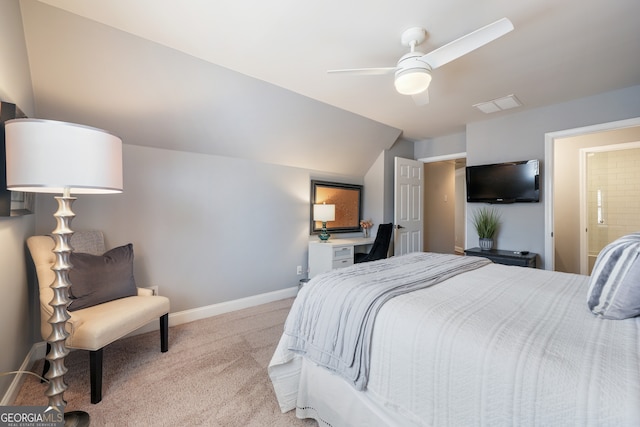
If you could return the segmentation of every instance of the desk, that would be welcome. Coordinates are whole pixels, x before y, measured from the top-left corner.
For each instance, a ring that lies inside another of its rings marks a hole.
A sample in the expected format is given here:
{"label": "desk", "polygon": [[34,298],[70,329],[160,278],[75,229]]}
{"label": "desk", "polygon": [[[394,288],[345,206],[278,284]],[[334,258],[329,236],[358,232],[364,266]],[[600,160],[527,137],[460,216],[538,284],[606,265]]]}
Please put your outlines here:
{"label": "desk", "polygon": [[494,249],[490,250],[482,250],[476,247],[477,248],[465,249],[465,255],[484,257],[489,259],[496,263],[502,264],[536,268],[536,261],[537,253],[528,253],[525,255],[520,254],[513,251],[498,250]]}
{"label": "desk", "polygon": [[336,269],[353,265],[354,261],[354,254],[357,247],[361,247],[373,244],[375,238],[372,237],[368,238],[331,239],[325,242],[318,241],[309,241],[308,255],[309,279],[318,274]]}

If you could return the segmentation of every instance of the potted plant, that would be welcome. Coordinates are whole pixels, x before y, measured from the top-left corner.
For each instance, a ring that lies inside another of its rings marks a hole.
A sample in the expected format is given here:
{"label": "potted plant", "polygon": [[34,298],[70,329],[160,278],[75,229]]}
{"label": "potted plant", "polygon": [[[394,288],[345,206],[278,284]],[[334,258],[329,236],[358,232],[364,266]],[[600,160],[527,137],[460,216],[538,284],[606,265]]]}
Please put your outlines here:
{"label": "potted plant", "polygon": [[492,249],[494,236],[498,228],[500,217],[498,213],[493,209],[484,207],[475,211],[473,215],[472,221],[479,238],[479,244],[482,250],[488,250]]}

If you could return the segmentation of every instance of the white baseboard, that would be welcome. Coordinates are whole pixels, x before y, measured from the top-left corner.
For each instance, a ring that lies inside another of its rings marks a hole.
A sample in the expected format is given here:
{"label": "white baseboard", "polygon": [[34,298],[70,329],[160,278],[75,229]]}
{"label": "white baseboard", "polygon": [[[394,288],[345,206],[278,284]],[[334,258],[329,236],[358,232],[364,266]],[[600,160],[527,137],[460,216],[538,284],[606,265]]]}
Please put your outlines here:
{"label": "white baseboard", "polygon": [[[39,342],[34,344],[33,344],[30,350],[22,364],[17,371],[28,371],[34,362],[45,357],[46,351],[46,342]],[[24,381],[24,375],[28,374],[16,373],[11,383],[0,402],[0,406],[9,406],[13,404]]]}
{"label": "white baseboard", "polygon": [[177,325],[226,313],[256,306],[284,299],[295,297],[299,289],[298,285],[289,288],[239,299],[175,313],[169,314],[169,322],[170,326]]}
{"label": "white baseboard", "polygon": [[[295,297],[298,291],[298,286],[293,287],[258,295],[225,302],[169,314],[169,326],[174,326],[226,313],[256,306],[284,299]],[[46,342],[42,341],[34,344],[29,353],[23,362],[19,370],[24,371],[28,370],[34,362],[45,357],[46,351]],[[7,406],[12,405],[15,400],[24,380],[24,374],[17,374],[0,402],[0,406]],[[159,328],[159,322],[152,322],[128,335],[132,336],[160,329]]]}
{"label": "white baseboard", "polygon": [[[169,326],[174,326],[230,312],[252,307],[263,304],[296,296],[299,288],[293,287],[267,293],[211,305],[169,314]],[[160,329],[158,322],[152,322],[138,329],[127,336],[132,336]]]}

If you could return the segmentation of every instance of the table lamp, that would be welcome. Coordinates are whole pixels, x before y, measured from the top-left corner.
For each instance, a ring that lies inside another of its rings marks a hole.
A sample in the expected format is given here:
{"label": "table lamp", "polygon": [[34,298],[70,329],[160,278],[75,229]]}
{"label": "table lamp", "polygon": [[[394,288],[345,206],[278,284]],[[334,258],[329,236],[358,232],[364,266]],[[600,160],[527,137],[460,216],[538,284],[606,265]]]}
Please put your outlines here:
{"label": "table lamp", "polygon": [[322,229],[319,235],[319,239],[324,242],[325,242],[329,239],[330,235],[327,231],[326,225],[327,221],[335,221],[335,204],[314,204],[313,213],[314,221],[318,221],[322,222]]}
{"label": "table lamp", "polygon": [[[5,122],[7,177],[7,188],[14,191],[62,194],[55,197],[58,203],[58,209],[54,214],[57,226],[52,232],[56,261],[53,267],[55,278],[51,286],[54,295],[50,303],[54,313],[48,321],[51,325],[51,335],[46,339],[51,348],[46,357],[51,365],[45,377],[50,381],[45,394],[49,399],[49,407],[58,410],[67,406],[62,396],[67,387],[63,377],[67,371],[64,360],[69,351],[66,347],[68,311],[68,289],[71,285],[68,274],[72,266],[69,260],[73,248],[69,242],[73,233],[70,227],[74,214],[71,208],[76,198],[71,194],[105,194],[122,192],[122,143],[121,139],[103,130],[81,125],[56,121],[35,119],[15,119]],[[65,424],[89,425],[89,414],[81,411],[65,413]]]}

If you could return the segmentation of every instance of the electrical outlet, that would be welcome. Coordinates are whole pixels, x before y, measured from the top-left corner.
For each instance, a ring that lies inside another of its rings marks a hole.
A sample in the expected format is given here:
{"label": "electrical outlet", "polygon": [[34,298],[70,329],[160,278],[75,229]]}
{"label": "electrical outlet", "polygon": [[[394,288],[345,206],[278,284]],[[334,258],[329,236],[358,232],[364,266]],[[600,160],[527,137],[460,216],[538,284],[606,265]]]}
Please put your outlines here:
{"label": "electrical outlet", "polygon": [[300,266],[297,266],[297,275],[302,275],[302,266],[298,265]]}

